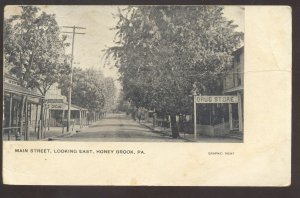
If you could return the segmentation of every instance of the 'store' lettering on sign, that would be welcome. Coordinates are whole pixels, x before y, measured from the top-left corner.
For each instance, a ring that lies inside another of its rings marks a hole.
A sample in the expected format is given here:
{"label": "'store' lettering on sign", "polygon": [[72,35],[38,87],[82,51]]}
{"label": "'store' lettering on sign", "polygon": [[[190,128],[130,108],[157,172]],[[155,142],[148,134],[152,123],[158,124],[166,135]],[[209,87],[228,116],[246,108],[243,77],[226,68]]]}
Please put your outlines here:
{"label": "'store' lettering on sign", "polygon": [[229,95],[231,96],[196,96],[195,100],[197,104],[198,103],[238,103],[238,98],[237,96],[233,96]]}

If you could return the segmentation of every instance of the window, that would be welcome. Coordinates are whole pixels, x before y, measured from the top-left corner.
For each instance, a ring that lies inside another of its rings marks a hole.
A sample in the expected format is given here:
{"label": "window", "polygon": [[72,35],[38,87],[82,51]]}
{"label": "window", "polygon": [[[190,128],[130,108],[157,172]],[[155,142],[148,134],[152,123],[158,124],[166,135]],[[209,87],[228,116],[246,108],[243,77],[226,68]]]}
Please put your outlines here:
{"label": "window", "polygon": [[240,56],[239,54],[236,58],[237,65],[238,64],[240,64]]}
{"label": "window", "polygon": [[237,72],[237,86],[240,86],[242,82],[241,75],[242,75],[240,70],[238,67]]}

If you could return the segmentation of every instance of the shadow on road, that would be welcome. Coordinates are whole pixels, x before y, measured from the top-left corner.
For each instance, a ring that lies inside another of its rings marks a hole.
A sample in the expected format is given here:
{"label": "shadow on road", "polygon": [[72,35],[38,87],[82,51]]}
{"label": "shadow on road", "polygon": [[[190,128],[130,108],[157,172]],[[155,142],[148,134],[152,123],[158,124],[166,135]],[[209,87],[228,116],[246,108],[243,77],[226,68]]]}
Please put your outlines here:
{"label": "shadow on road", "polygon": [[106,124],[98,123],[100,124],[95,124],[91,126],[88,127],[91,128],[99,128],[103,127],[101,128],[110,127],[136,127],[136,124],[117,124],[119,123],[113,124]]}
{"label": "shadow on road", "polygon": [[125,114],[108,114],[105,118],[101,120],[73,135],[59,139],[59,141],[93,141],[100,142],[98,141],[115,142],[173,142],[179,142],[177,141],[183,142],[184,140],[176,140],[169,136],[164,134],[155,132],[133,120]]}

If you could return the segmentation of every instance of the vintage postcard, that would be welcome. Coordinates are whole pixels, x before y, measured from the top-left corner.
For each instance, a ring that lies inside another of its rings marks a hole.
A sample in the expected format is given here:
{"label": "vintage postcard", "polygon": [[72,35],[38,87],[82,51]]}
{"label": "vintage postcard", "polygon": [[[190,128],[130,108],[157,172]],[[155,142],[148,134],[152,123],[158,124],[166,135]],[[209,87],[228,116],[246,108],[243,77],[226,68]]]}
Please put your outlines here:
{"label": "vintage postcard", "polygon": [[166,5],[162,6],[140,5],[131,6],[105,5],[92,6],[82,5],[7,5],[4,10],[3,47],[3,122],[2,130],[3,152],[3,180],[5,184],[26,185],[107,185],[192,186],[289,186],[291,178],[291,32],[291,9],[287,6],[232,6],[210,5]]}

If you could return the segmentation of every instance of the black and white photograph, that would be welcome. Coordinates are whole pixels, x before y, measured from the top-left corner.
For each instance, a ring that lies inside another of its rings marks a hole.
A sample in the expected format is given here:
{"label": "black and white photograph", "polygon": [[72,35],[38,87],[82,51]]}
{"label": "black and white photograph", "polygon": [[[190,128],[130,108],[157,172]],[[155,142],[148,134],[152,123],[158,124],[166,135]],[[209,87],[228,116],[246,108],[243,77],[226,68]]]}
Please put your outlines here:
{"label": "black and white photograph", "polygon": [[10,185],[97,185],[144,186],[287,186],[291,184],[291,98],[292,32],[291,9],[287,6],[209,5],[24,5],[17,4],[4,6],[3,29],[3,104],[2,125],[3,183]]}
{"label": "black and white photograph", "polygon": [[244,30],[244,8],[240,6],[86,6],[19,6],[13,5],[5,7],[4,30],[3,123],[2,137],[4,141],[46,141],[141,142],[182,142],[243,143]]}
{"label": "black and white photograph", "polygon": [[3,140],[32,141],[40,140],[63,141],[166,142],[243,142],[243,97],[244,39],[244,8],[240,6],[27,6],[9,6],[5,7],[4,32],[4,70],[3,85],[4,89]]}

